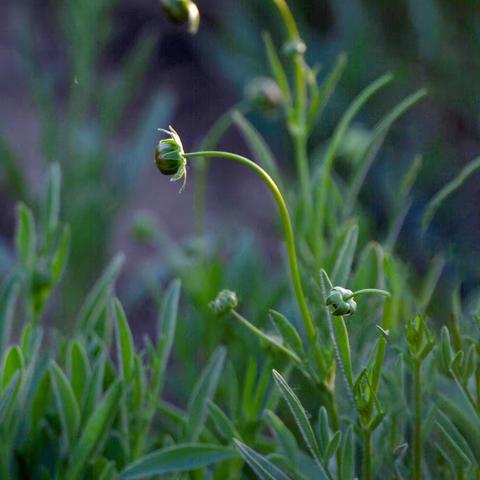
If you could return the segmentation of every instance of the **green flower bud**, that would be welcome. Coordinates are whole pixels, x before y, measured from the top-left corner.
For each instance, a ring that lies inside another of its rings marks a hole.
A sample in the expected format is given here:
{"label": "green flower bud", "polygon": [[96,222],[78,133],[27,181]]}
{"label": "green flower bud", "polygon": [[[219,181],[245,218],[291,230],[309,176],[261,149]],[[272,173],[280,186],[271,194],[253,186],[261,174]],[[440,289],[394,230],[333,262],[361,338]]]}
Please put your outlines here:
{"label": "green flower bud", "polygon": [[170,176],[173,175],[171,181],[184,180],[181,190],[182,192],[186,184],[187,172],[183,146],[180,138],[177,132],[170,126],[169,130],[159,129],[170,136],[170,138],[160,140],[155,151],[155,160],[157,168],[162,174]]}
{"label": "green flower bud", "polygon": [[267,113],[273,113],[283,106],[284,102],[284,97],[282,92],[277,83],[272,78],[266,77],[257,77],[248,84],[245,91],[245,96],[250,103],[255,107]]}
{"label": "green flower bud", "polygon": [[177,24],[187,24],[190,33],[195,34],[198,30],[200,19],[200,14],[197,6],[192,0],[161,0],[164,10],[172,21]]}
{"label": "green flower bud", "polygon": [[[326,303],[330,308],[333,315],[338,316],[347,316],[352,315],[356,312],[357,304],[351,296],[353,292],[349,290],[342,287],[336,286],[330,292],[327,297]],[[345,299],[350,296],[352,298]]]}
{"label": "green flower bud", "polygon": [[238,303],[238,299],[236,294],[234,291],[226,290],[221,290],[217,296],[209,305],[210,309],[218,316],[223,316],[230,313],[237,307]]}

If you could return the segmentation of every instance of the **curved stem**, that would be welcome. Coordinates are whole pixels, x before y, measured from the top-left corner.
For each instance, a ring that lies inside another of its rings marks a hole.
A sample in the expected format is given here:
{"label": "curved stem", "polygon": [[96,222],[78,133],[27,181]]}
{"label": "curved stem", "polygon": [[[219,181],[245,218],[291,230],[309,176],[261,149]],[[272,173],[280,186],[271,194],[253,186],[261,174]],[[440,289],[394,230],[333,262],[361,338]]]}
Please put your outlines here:
{"label": "curved stem", "polygon": [[255,172],[264,182],[270,190],[278,207],[284,230],[284,235],[287,248],[288,258],[291,276],[298,305],[301,313],[308,338],[312,341],[312,346],[316,335],[315,327],[306,302],[300,275],[297,258],[292,224],[286,203],[277,185],[264,169],[257,164],[245,157],[230,152],[214,151],[198,151],[184,154],[185,158],[197,158],[218,157],[233,160],[243,164]]}

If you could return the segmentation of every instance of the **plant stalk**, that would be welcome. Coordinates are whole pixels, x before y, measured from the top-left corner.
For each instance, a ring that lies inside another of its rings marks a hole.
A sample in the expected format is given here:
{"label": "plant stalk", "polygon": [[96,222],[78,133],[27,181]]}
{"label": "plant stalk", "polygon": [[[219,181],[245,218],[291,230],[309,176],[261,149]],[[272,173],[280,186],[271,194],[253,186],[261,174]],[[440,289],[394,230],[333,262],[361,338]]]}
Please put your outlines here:
{"label": "plant stalk", "polygon": [[305,297],[299,270],[296,252],[295,242],[292,224],[286,203],[282,194],[275,182],[266,171],[257,164],[245,157],[233,153],[220,151],[199,151],[199,152],[184,153],[185,158],[205,158],[212,157],[230,159],[238,162],[246,166],[255,172],[264,182],[270,190],[278,207],[284,230],[284,236],[287,248],[288,258],[291,277],[297,301],[302,317],[306,332],[313,347],[316,335],[316,331],[314,325]]}
{"label": "plant stalk", "polygon": [[421,361],[416,359],[414,366],[414,400],[415,414],[414,437],[413,480],[421,480],[422,476],[421,466],[422,452],[422,433],[421,428],[422,416],[421,393]]}
{"label": "plant stalk", "polygon": [[364,449],[363,469],[364,477],[363,475],[364,480],[372,480],[372,461],[371,463],[372,457],[372,433],[370,429],[366,428],[363,433],[364,433],[363,437]]}

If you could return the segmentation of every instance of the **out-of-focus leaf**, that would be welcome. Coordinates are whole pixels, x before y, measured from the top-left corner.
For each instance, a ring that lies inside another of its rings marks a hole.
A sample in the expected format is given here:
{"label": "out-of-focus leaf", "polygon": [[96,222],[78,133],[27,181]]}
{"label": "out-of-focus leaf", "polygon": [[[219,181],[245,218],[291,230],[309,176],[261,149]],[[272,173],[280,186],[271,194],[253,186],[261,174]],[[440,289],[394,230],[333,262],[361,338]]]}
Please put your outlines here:
{"label": "out-of-focus leaf", "polygon": [[422,219],[422,231],[425,232],[430,224],[435,214],[447,198],[462,186],[469,178],[473,174],[480,168],[480,157],[477,157],[463,168],[458,175],[440,190],[430,201],[426,207]]}
{"label": "out-of-focus leaf", "polygon": [[128,480],[148,478],[154,476],[170,473],[190,471],[199,468],[208,466],[234,457],[237,455],[235,451],[229,448],[216,445],[189,443],[185,443],[165,448],[152,453],[127,466],[121,473],[121,478]]}
{"label": "out-of-focus leaf", "polygon": [[188,421],[185,433],[185,440],[191,442],[197,440],[204,425],[207,415],[209,402],[213,400],[223,367],[226,355],[226,349],[223,347],[218,347],[208,362],[194,388],[189,401],[188,412]]}
{"label": "out-of-focus leaf", "polygon": [[342,286],[346,286],[350,275],[358,239],[358,226],[354,224],[349,230],[346,236],[337,258],[332,274],[332,281],[334,285]]}
{"label": "out-of-focus leaf", "polygon": [[30,209],[24,204],[20,202],[17,208],[17,222],[15,240],[16,250],[21,263],[27,272],[32,272],[35,261],[37,244],[36,239],[35,223],[33,215]]}
{"label": "out-of-focus leaf", "polygon": [[118,407],[121,394],[121,384],[117,380],[109,389],[102,400],[93,413],[88,419],[78,441],[75,445],[70,456],[69,466],[67,471],[66,478],[73,480],[77,479],[83,470],[89,458],[97,448],[105,433],[118,411]]}
{"label": "out-of-focus leaf", "polygon": [[11,275],[5,279],[1,287],[0,294],[0,352],[3,352],[10,339],[11,329],[15,308],[15,304],[18,297],[19,289],[19,281],[15,275]]}
{"label": "out-of-focus leaf", "polygon": [[129,380],[133,372],[135,353],[135,347],[132,334],[123,308],[119,300],[116,297],[113,301],[113,308],[115,317],[116,331],[116,346],[119,366],[122,378]]}
{"label": "out-of-focus leaf", "polygon": [[80,424],[80,413],[79,406],[70,382],[61,369],[55,362],[52,362],[50,369],[50,376],[52,387],[54,394],[57,408],[60,418],[63,432],[70,447],[74,445]]}

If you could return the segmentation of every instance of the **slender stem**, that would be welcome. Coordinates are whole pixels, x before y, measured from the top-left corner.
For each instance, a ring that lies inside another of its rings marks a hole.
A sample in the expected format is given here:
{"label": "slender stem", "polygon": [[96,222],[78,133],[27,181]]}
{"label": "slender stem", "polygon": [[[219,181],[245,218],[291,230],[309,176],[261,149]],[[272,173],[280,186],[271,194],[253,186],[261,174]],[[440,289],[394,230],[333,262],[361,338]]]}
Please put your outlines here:
{"label": "slender stem", "polygon": [[421,428],[422,416],[421,393],[421,361],[417,360],[416,359],[414,369],[414,398],[415,414],[414,437],[414,441],[413,480],[421,480],[422,476],[421,466],[422,450],[422,433]]}
{"label": "slender stem", "polygon": [[363,431],[364,454],[363,463],[364,477],[363,475],[364,480],[372,480],[372,450],[372,434],[371,430],[367,428]]}
{"label": "slender stem", "polygon": [[247,158],[230,152],[214,151],[200,151],[200,152],[185,153],[185,158],[211,157],[224,158],[236,161],[245,165],[255,172],[264,182],[270,190],[277,204],[283,225],[285,241],[286,242],[290,271],[293,285],[297,301],[303,320],[306,332],[313,346],[316,335],[314,324],[307,305],[304,293],[299,270],[296,252],[295,242],[292,224],[286,203],[278,187],[274,181],[263,168]]}
{"label": "slender stem", "polygon": [[[306,213],[305,217],[308,219],[312,211],[312,202],[310,188],[310,177],[307,153],[307,85],[305,76],[304,53],[299,50],[293,54],[292,60],[294,72],[295,94],[295,99],[289,120],[289,130],[294,140],[295,158],[300,185],[302,197]],[[294,18],[285,0],[273,0],[281,15],[286,28],[289,42],[293,44],[301,41],[298,29]]]}

